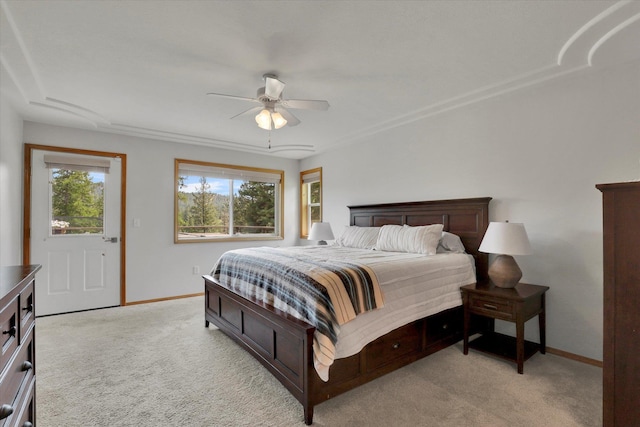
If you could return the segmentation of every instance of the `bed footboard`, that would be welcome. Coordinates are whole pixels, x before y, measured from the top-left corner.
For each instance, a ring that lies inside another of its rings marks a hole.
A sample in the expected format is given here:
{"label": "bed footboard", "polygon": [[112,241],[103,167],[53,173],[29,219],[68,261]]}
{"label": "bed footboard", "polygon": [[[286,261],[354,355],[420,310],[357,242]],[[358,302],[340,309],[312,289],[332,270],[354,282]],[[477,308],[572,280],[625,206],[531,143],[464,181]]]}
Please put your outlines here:
{"label": "bed footboard", "polygon": [[311,424],[313,416],[313,405],[309,398],[309,375],[310,369],[315,374],[313,366],[312,345],[315,328],[302,321],[264,304],[248,300],[221,286],[210,276],[205,276],[205,327],[211,322],[244,348],[274,375],[304,407],[304,418],[307,425]]}

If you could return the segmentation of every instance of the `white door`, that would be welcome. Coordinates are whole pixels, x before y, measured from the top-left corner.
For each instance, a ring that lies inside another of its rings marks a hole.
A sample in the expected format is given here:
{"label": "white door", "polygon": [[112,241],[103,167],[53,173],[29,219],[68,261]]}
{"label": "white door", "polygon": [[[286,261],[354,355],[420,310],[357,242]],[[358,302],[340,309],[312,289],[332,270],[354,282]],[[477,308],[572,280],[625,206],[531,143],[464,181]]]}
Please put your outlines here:
{"label": "white door", "polygon": [[120,221],[121,163],[119,158],[81,155],[63,152],[46,151],[34,149],[32,153],[31,204],[31,263],[42,264],[42,270],[36,283],[36,316],[54,314],[120,305]]}

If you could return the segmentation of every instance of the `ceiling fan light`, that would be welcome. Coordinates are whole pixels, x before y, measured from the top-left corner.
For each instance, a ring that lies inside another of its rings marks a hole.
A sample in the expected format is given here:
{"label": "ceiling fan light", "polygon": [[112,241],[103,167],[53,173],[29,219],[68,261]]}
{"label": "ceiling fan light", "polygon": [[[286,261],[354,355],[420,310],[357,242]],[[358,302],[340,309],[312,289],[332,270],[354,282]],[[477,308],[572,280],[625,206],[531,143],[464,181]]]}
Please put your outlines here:
{"label": "ceiling fan light", "polygon": [[256,122],[260,128],[267,130],[271,130],[271,116],[270,112],[266,109],[263,109],[259,114],[255,116],[255,118]]}
{"label": "ceiling fan light", "polygon": [[279,113],[278,112],[274,112],[271,116],[272,120],[273,120],[274,126],[275,129],[279,129],[286,125],[287,124],[287,120]]}

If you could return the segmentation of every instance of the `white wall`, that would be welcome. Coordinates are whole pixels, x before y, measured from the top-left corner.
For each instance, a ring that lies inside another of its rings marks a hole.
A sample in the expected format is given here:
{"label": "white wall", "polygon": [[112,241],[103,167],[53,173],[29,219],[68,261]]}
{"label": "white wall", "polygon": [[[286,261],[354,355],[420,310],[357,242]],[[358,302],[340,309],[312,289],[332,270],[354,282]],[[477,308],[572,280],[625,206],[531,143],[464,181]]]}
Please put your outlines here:
{"label": "white wall", "polygon": [[0,266],[17,265],[22,263],[22,196],[23,166],[22,143],[23,121],[5,98],[1,96],[0,103]]}
{"label": "white wall", "polygon": [[[348,222],[348,206],[369,203],[491,196],[490,220],[525,223],[533,248],[534,255],[516,258],[524,273],[523,281],[551,286],[547,296],[547,340],[548,346],[602,361],[602,231],[601,194],[594,186],[599,183],[640,179],[640,62],[614,68],[590,70],[396,128],[357,143],[303,160],[301,170],[323,166],[324,221],[329,221],[337,235]],[[526,338],[538,340],[537,322],[534,318],[526,324]],[[499,325],[501,330],[513,333],[515,328],[507,323]]]}
{"label": "white wall", "polygon": [[[285,219],[284,240],[258,242],[263,246],[290,245],[297,244],[298,232],[298,182],[299,178],[298,161],[231,151],[132,137],[24,122],[24,141],[28,143],[116,152],[127,154],[126,244],[127,262],[126,270],[127,302],[133,302],[203,292],[203,281],[201,277],[192,273],[192,266],[200,266],[200,274],[207,274],[219,256],[226,250],[247,246],[255,246],[257,242],[234,242],[174,244],[173,239],[174,209],[174,158],[180,158],[285,170]],[[133,227],[133,218],[141,219],[141,228]]]}
{"label": "white wall", "polygon": [[[3,100],[0,155],[0,265],[17,264],[21,259],[22,184],[22,142],[119,152],[128,154],[127,201],[127,302],[202,292],[202,280],[190,270],[197,264],[204,273],[222,252],[244,245],[240,243],[173,244],[173,158],[180,157],[285,170],[285,240],[273,242],[274,246],[298,244],[298,171],[323,166],[324,220],[331,222],[335,233],[348,223],[348,206],[369,203],[492,196],[490,220],[525,222],[535,254],[518,258],[526,281],[549,285],[547,322],[548,346],[599,360],[602,356],[602,263],[601,196],[594,186],[598,183],[640,179],[640,61],[613,68],[593,69],[497,98],[399,127],[356,143],[299,161],[25,122],[23,132],[20,119]],[[537,328],[534,320],[527,323],[527,337],[537,340]],[[132,228],[132,218],[142,219],[141,228]],[[510,332],[511,324],[501,324],[501,328]]]}

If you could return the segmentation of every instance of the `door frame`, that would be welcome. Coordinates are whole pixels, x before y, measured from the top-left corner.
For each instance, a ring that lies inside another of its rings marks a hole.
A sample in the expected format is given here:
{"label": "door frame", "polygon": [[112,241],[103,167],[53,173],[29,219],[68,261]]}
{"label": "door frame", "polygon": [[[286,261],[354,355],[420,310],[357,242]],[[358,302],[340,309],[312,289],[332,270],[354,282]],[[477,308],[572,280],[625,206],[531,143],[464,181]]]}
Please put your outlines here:
{"label": "door frame", "polygon": [[33,150],[37,150],[68,153],[112,158],[117,157],[121,159],[121,177],[120,200],[120,306],[126,305],[126,219],[126,171],[127,159],[126,154],[82,149],[71,148],[25,143],[24,150],[23,205],[23,265],[30,265],[31,251],[30,239],[31,235],[31,184],[32,154]]}

